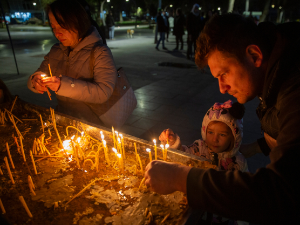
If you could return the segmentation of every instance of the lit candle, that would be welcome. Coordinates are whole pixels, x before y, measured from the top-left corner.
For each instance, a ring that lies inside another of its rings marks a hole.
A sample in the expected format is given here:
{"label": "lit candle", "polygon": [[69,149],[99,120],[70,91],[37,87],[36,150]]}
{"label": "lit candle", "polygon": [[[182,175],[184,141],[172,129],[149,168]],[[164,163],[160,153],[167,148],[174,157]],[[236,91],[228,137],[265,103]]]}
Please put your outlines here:
{"label": "lit candle", "polygon": [[117,144],[118,148],[117,148],[119,153],[122,153],[121,142],[120,137],[118,137],[118,143]]}
{"label": "lit candle", "polygon": [[157,160],[157,152],[156,139],[153,139],[155,152],[155,160]]}
{"label": "lit candle", "polygon": [[12,184],[15,184],[13,177],[11,173],[11,172],[8,162],[7,157],[4,157],[4,160],[6,164],[7,170],[9,174],[9,176],[12,182]]}
{"label": "lit candle", "polygon": [[106,145],[106,141],[104,140],[103,139],[104,151],[106,160],[108,164],[110,164],[109,155],[108,154],[108,150]]}
{"label": "lit candle", "polygon": [[119,158],[119,162],[120,168],[123,174],[124,172],[124,166],[122,156],[121,154],[117,154],[118,158]]}
{"label": "lit candle", "polygon": [[167,150],[169,146],[169,144],[166,144],[165,147],[165,152],[164,150],[165,154],[165,159],[164,159],[166,162],[167,158]]}
{"label": "lit candle", "polygon": [[19,200],[20,200],[27,213],[30,218],[32,218],[33,217],[29,209],[28,208],[26,203],[23,197],[24,196],[19,196]]}
{"label": "lit candle", "polygon": [[145,150],[149,153],[149,157],[151,163],[152,161],[152,157],[151,150],[152,149],[148,148]]}
{"label": "lit candle", "polygon": [[116,148],[115,139],[115,134],[113,126],[112,128],[112,132],[114,145],[114,148]]}
{"label": "lit candle", "polygon": [[123,156],[124,161],[126,158],[125,153],[124,142],[123,135],[121,134],[118,135],[121,137],[122,145],[123,154],[122,152]]}
{"label": "lit candle", "polygon": [[162,150],[163,156],[163,161],[164,159],[164,145],[162,143],[160,146]]}
{"label": "lit candle", "polygon": [[10,152],[9,147],[7,141],[6,143],[6,147],[10,161],[13,169],[15,169],[15,168]]}
{"label": "lit candle", "polygon": [[32,151],[30,151],[30,155],[32,162],[35,174],[37,174],[37,172],[35,162],[33,156]]}

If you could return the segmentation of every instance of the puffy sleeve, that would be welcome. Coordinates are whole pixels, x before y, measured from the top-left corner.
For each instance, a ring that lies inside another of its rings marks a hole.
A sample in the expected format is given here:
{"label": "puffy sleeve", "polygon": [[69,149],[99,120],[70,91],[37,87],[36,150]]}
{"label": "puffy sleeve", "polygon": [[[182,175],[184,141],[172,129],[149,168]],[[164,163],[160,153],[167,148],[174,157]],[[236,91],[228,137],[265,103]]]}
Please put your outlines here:
{"label": "puffy sleeve", "polygon": [[94,74],[94,78],[92,82],[83,80],[76,79],[66,76],[61,76],[61,85],[57,93],[58,95],[70,98],[89,103],[100,104],[105,102],[109,99],[113,92],[116,82],[117,76],[117,72],[116,68],[111,51],[108,47],[103,45],[98,47],[95,52],[95,61],[93,70]]}

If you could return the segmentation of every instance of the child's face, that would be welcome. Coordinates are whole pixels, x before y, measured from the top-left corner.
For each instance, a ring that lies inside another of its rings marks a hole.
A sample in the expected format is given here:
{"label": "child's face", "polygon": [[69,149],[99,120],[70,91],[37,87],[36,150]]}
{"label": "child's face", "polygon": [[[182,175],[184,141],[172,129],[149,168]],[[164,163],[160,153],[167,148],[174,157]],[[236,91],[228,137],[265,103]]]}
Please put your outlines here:
{"label": "child's face", "polygon": [[208,126],[206,133],[206,143],[211,150],[216,153],[220,153],[229,150],[229,148],[234,139],[231,129],[224,123],[222,122],[210,122]]}

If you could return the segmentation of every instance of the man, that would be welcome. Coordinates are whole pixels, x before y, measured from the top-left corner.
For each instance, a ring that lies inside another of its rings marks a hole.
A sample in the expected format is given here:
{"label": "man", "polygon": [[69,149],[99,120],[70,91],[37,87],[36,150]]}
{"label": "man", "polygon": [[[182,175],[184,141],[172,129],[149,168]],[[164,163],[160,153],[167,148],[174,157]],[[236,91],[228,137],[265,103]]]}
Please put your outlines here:
{"label": "man", "polygon": [[[187,49],[187,59],[190,59],[194,54],[196,50],[196,41],[201,31],[203,24],[203,22],[202,22],[198,4],[194,4],[192,9],[190,13],[188,14],[186,22],[186,26],[188,34],[187,39],[188,48]],[[194,50],[192,50],[192,49],[194,45]]]}
{"label": "man", "polygon": [[167,32],[168,26],[168,21],[167,19],[164,11],[163,10],[161,15],[161,11],[159,10],[157,17],[157,31],[159,32],[160,36],[160,37],[155,48],[158,50],[160,49],[158,48],[161,41],[162,41],[162,46],[164,50],[168,50],[167,49],[164,44],[165,38],[165,33]]}
{"label": "man", "polygon": [[106,21],[105,21],[108,28],[109,34],[109,39],[113,40],[114,38],[114,33],[115,23],[114,21],[112,12],[108,13],[110,14],[107,14]]}
{"label": "man", "polygon": [[147,165],[145,174],[146,184],[150,189],[159,193],[166,194],[178,190],[187,193],[188,202],[191,207],[205,210],[229,218],[265,224],[298,224],[300,196],[300,185],[297,168],[299,164],[300,148],[300,89],[300,23],[281,24],[276,26],[270,23],[261,23],[257,26],[254,22],[233,13],[214,17],[207,23],[198,40],[198,49],[196,55],[196,62],[199,67],[209,66],[214,77],[218,79],[221,93],[228,93],[236,97],[241,104],[251,100],[257,96],[261,101],[256,111],[266,138],[252,145],[251,151],[247,151],[244,155],[251,155],[261,150],[264,154],[269,155],[271,162],[266,168],[260,168],[255,174],[236,172],[230,172],[198,169],[171,163],[155,161]]}

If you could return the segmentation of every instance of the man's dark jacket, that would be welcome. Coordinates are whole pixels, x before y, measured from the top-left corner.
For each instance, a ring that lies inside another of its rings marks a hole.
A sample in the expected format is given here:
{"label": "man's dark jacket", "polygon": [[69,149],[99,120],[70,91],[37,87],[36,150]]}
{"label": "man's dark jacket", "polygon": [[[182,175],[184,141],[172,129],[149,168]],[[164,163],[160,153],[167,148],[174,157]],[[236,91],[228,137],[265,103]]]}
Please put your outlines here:
{"label": "man's dark jacket", "polygon": [[269,46],[270,57],[268,61],[268,66],[262,95],[260,96],[261,102],[257,110],[263,130],[277,141],[278,146],[272,149],[269,154],[271,162],[266,168],[261,168],[254,174],[249,173],[208,170],[194,168],[189,172],[187,182],[187,196],[190,207],[199,208],[229,218],[243,220],[263,224],[299,224],[300,206],[300,183],[299,179],[300,139],[300,23],[288,23],[275,26],[276,25],[265,23],[261,23],[258,27]]}
{"label": "man's dark jacket", "polygon": [[168,26],[165,25],[165,22],[163,17],[160,13],[157,17],[157,31],[160,32],[167,32],[168,30]]}

